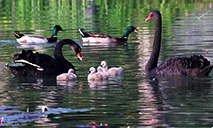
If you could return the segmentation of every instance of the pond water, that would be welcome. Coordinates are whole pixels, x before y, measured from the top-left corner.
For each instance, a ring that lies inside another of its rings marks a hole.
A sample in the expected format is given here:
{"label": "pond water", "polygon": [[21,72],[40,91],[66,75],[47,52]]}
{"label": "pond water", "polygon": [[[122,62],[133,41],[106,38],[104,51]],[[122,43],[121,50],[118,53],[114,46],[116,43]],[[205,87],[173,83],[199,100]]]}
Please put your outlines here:
{"label": "pond water", "polygon": [[[31,0],[27,1],[22,0],[16,1],[0,0],[0,99],[0,117],[1,126],[8,126],[17,127],[21,126],[34,127],[90,127],[96,123],[96,127],[100,127],[100,125],[111,127],[213,127],[213,105],[212,101],[213,97],[213,72],[207,77],[186,77],[182,76],[148,78],[144,72],[145,65],[150,56],[154,35],[155,21],[144,22],[150,11],[156,9],[161,11],[163,23],[162,45],[159,63],[170,57],[178,55],[187,55],[200,54],[206,57],[213,63],[213,52],[212,48],[213,38],[213,15],[212,3],[208,1],[198,0],[194,2],[186,0],[157,1],[153,0],[130,0],[126,1],[118,0],[62,0],[57,1],[51,0],[47,1],[39,0],[35,1]],[[51,44],[37,45],[18,45],[12,32],[16,30],[25,33],[49,37],[52,33],[52,27],[57,24],[61,25],[66,31],[60,31],[58,34],[58,40],[68,38],[72,39],[82,46],[83,61],[81,63],[68,47],[63,47],[63,53],[66,59],[74,64],[78,78],[76,82],[57,82],[55,78],[50,76],[42,77],[14,77],[8,69],[3,67],[7,63],[13,63],[13,55],[23,49],[31,49],[53,56],[53,51],[55,43]],[[132,25],[138,28],[139,32],[130,34],[128,42],[125,46],[113,43],[102,45],[89,45],[82,42],[78,29],[83,28],[89,32],[107,34],[118,37],[122,36],[125,29],[128,25]],[[103,59],[108,62],[109,67],[120,66],[125,69],[122,77],[110,78],[109,81],[88,83],[87,79],[88,71],[91,66],[97,67]],[[48,106],[48,111],[42,112],[41,106]]]}

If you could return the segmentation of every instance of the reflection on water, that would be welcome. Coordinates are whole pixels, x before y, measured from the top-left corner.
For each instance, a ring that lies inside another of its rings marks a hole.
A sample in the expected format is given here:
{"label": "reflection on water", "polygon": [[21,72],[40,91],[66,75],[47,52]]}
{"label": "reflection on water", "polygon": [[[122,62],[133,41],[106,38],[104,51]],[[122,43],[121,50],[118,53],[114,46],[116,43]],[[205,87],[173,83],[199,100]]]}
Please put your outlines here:
{"label": "reflection on water", "polygon": [[[140,98],[139,101],[142,107],[138,108],[140,116],[140,125],[162,126],[167,127],[176,126],[180,126],[186,124],[191,124],[190,126],[192,127],[205,125],[210,126],[210,121],[206,118],[212,117],[211,115],[212,113],[208,111],[212,106],[209,100],[209,104],[207,98],[212,97],[211,92],[212,91],[211,87],[212,79],[206,78],[197,78],[187,77],[189,78],[183,77],[158,77],[153,79],[141,82],[139,85]],[[206,107],[206,104],[211,105],[208,107]],[[202,117],[204,119],[199,119]],[[202,114],[205,113],[205,115]]]}
{"label": "reflection on water", "polygon": [[[24,125],[19,124],[22,123],[33,122],[35,121],[37,125],[35,126],[40,126],[37,124],[45,124],[51,120],[49,119],[48,118],[51,113],[51,118],[55,118],[59,119],[61,117],[57,117],[57,115],[69,113],[83,113],[91,111],[91,109],[81,109],[75,110],[67,108],[48,108],[48,110],[44,112],[39,107],[37,108],[33,111],[29,108],[28,107],[26,111],[22,111],[18,110],[20,108],[18,107],[12,106],[9,106],[5,107],[0,107],[0,113],[3,114],[7,114],[9,115],[5,115],[1,116],[1,122],[0,126],[26,126]],[[57,126],[60,124],[58,123],[49,123],[46,125],[51,126]]]}
{"label": "reflection on water", "polygon": [[76,83],[76,81],[71,81],[67,80],[69,81],[57,81],[57,85],[61,85],[70,86],[74,86]]}
{"label": "reflection on water", "polygon": [[[177,126],[183,124],[191,124],[192,127],[202,125],[206,123],[206,125],[210,125],[212,123],[204,121],[207,118],[211,116],[211,112],[208,112],[209,107],[205,106],[209,103],[206,104],[206,99],[208,103],[208,97],[212,97],[211,92],[212,91],[211,87],[212,79],[207,78],[177,77],[168,77],[166,78],[157,78],[154,82],[154,84],[152,84],[155,97],[156,97],[157,101],[160,105],[158,109],[159,110],[168,111],[165,113],[163,113],[163,117],[166,122],[166,124],[170,124],[170,126]],[[189,117],[187,119],[187,121],[185,117]],[[203,119],[199,118],[202,117]],[[202,114],[205,113],[205,115]]]}
{"label": "reflection on water", "polygon": [[[150,56],[154,34],[155,25],[153,21],[146,23],[144,21],[150,11],[154,9],[158,9],[162,12],[163,20],[163,29],[161,53],[159,59],[159,63],[168,58],[176,55],[197,54],[203,55],[213,62],[213,57],[211,48],[212,40],[213,21],[211,3],[204,1],[189,2],[184,0],[180,2],[168,1],[147,1],[135,0],[121,1],[107,0],[101,1],[97,0],[49,1],[24,1],[0,1],[0,11],[1,9],[0,20],[0,116],[3,120],[1,126],[17,127],[21,126],[32,127],[90,127],[90,122],[96,122],[98,128],[101,124],[106,124],[110,127],[212,127],[212,109],[213,105],[211,101],[213,97],[212,93],[213,73],[208,77],[165,77],[147,78],[144,73],[145,65]],[[63,47],[63,54],[67,60],[73,63],[76,69],[77,79],[75,82],[69,81],[56,81],[55,76],[41,77],[14,77],[8,69],[3,68],[6,63],[12,63],[13,54],[24,49],[33,49],[39,52],[53,56],[53,51],[55,44],[34,45],[19,45],[11,31],[18,30],[22,32],[45,37],[50,37],[54,24],[59,24],[66,30],[58,34],[58,39],[70,38],[76,41],[82,47],[84,60],[80,63],[75,57],[71,58],[73,54],[68,47]],[[129,37],[127,44],[118,44],[114,43],[106,44],[94,44],[82,43],[78,28],[84,28],[93,33],[105,33],[119,38],[123,33],[125,28],[130,25],[136,26],[139,30],[139,33],[132,33]],[[103,60],[108,62],[109,67],[116,67],[120,66],[125,69],[121,78],[114,77],[106,81],[87,81],[88,69],[93,66],[98,67]],[[48,111],[42,112],[39,106],[48,106]]]}

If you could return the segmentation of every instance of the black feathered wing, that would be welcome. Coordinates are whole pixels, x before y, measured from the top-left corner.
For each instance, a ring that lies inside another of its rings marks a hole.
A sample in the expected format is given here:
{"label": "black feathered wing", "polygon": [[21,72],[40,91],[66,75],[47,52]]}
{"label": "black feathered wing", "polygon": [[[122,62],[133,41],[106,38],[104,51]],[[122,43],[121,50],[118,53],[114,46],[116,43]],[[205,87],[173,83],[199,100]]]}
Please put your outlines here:
{"label": "black feathered wing", "polygon": [[191,56],[178,56],[170,58],[166,60],[156,68],[154,70],[156,75],[178,75],[195,76],[201,76],[208,75],[209,73],[212,69],[213,65],[210,65],[210,63],[207,59],[200,55],[195,55]]}

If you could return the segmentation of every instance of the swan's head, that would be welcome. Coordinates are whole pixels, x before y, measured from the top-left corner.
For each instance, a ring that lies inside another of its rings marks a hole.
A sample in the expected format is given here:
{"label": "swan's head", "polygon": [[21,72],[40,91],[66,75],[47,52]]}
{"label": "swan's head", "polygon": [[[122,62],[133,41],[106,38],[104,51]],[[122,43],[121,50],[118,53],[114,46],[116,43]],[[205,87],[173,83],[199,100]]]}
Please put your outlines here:
{"label": "swan's head", "polygon": [[98,72],[103,72],[103,69],[100,65],[97,69]]}
{"label": "swan's head", "polygon": [[78,57],[82,62],[83,58],[81,54],[81,51],[78,53],[77,54]]}
{"label": "swan's head", "polygon": [[69,69],[68,72],[69,74],[73,74],[75,71],[73,69]]}
{"label": "swan's head", "polygon": [[101,65],[103,68],[107,67],[107,65],[106,61],[102,61],[101,64]]}
{"label": "swan's head", "polygon": [[83,58],[81,52],[82,50],[80,46],[76,43],[72,44],[74,45],[70,45],[71,49],[76,53],[77,57],[81,60],[83,60]]}
{"label": "swan's head", "polygon": [[89,73],[95,73],[96,71],[97,70],[93,67],[92,66],[89,70]]}
{"label": "swan's head", "polygon": [[159,15],[160,17],[160,12],[158,10],[154,10],[150,12],[149,15],[145,20],[145,22],[146,22],[152,19],[156,19]]}

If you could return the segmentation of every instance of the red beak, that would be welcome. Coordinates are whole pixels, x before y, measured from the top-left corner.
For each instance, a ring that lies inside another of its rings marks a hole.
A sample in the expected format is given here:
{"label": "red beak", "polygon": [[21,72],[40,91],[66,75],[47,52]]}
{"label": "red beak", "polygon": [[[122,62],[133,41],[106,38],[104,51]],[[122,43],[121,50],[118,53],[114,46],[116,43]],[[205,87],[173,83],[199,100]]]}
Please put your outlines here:
{"label": "red beak", "polygon": [[81,53],[80,51],[77,55],[80,60],[81,60],[82,62],[83,58],[81,54]]}
{"label": "red beak", "polygon": [[145,22],[146,22],[152,19],[151,17],[152,13],[152,11],[146,19]]}

